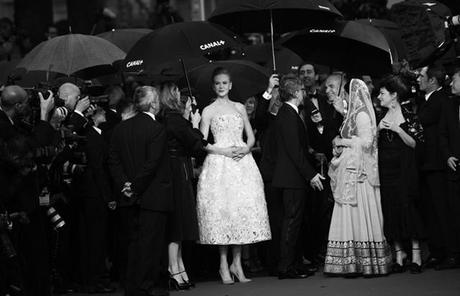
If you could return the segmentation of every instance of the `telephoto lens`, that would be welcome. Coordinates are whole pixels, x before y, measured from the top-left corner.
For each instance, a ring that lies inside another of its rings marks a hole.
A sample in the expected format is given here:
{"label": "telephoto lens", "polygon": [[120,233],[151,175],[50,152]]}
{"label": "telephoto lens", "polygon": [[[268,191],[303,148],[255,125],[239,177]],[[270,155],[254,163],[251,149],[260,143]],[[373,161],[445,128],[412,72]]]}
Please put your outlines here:
{"label": "telephoto lens", "polygon": [[65,221],[64,220],[59,214],[54,207],[49,207],[47,211],[47,214],[55,230],[59,230],[61,228],[65,225]]}

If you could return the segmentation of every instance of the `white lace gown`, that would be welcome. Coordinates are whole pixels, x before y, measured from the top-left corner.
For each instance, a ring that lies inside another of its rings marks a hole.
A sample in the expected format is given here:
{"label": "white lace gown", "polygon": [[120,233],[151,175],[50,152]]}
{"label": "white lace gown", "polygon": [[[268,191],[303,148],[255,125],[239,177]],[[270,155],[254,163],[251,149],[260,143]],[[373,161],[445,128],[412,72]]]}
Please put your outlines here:
{"label": "white lace gown", "polygon": [[[197,212],[199,227],[199,240],[200,244],[223,245],[236,245],[253,243],[271,239],[271,234],[269,224],[262,177],[251,154],[248,154],[238,161],[222,155],[208,154],[204,162],[202,171],[199,178],[197,192]],[[243,119],[239,113],[217,115],[211,119],[210,128],[217,147],[241,146],[245,144],[242,138],[244,126]]]}

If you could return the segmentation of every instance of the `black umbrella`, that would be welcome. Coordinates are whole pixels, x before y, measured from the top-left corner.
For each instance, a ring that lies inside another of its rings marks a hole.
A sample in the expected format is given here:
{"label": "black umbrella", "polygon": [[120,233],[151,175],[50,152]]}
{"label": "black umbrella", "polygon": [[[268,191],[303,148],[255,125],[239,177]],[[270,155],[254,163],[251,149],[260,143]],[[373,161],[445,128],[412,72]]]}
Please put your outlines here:
{"label": "black umbrella", "polygon": [[[300,56],[289,49],[279,45],[275,45],[275,58],[277,62],[277,69],[280,74],[286,74],[293,71],[298,66],[302,63],[303,60]],[[271,54],[271,45],[267,43],[263,44],[251,45],[244,48],[244,54],[245,60],[247,59],[267,68],[268,69],[273,69],[273,62]]]}
{"label": "black umbrella", "polygon": [[241,52],[242,44],[238,37],[228,31],[228,30],[217,25],[205,22],[183,22],[169,25],[156,30],[140,39],[127,54],[123,67],[123,71],[135,73],[147,73],[150,75],[158,75],[167,73],[171,74],[178,74],[182,73],[182,66],[179,60],[183,60],[188,68],[190,68],[208,60],[223,59],[236,56]]}
{"label": "black umbrella", "polygon": [[[327,0],[220,0],[216,8],[208,19],[211,22],[220,24],[237,33],[260,32],[271,32],[270,27],[272,23],[274,27],[274,31],[280,34],[300,29],[308,25],[329,19],[333,19],[338,17],[342,17],[341,13]],[[272,20],[270,17],[270,12],[272,15]]]}
{"label": "black umbrella", "polygon": [[[212,74],[217,67],[223,67],[230,71],[232,82],[232,89],[229,95],[230,99],[241,102],[250,97],[263,92],[267,86],[269,75],[269,71],[265,68],[258,65],[250,61],[238,60],[228,60],[226,61],[221,61],[211,62],[194,68],[189,71],[190,82],[196,91],[199,107],[206,106],[216,95],[212,88]],[[186,82],[182,81],[182,85]]]}
{"label": "black umbrella", "polygon": [[316,63],[330,66],[350,73],[361,74],[378,75],[391,72],[392,68],[393,58],[391,52],[390,46],[384,35],[376,28],[353,21],[336,21],[326,24],[309,27],[294,33],[280,40],[281,44],[297,53],[306,60]]}
{"label": "black umbrella", "polygon": [[388,20],[382,19],[360,19],[355,21],[359,23],[372,26],[376,28],[383,33],[390,46],[391,51],[393,59],[395,62],[403,60],[407,58],[407,50],[403,41],[402,37],[401,28],[395,23]]}
{"label": "black umbrella", "polygon": [[237,33],[264,32],[270,32],[271,36],[273,68],[276,72],[276,66],[274,44],[273,38],[275,32],[279,34],[301,29],[311,24],[321,23],[326,20],[334,19],[338,17],[342,17],[341,13],[327,0],[221,0],[216,8],[212,13],[208,20],[222,25]]}

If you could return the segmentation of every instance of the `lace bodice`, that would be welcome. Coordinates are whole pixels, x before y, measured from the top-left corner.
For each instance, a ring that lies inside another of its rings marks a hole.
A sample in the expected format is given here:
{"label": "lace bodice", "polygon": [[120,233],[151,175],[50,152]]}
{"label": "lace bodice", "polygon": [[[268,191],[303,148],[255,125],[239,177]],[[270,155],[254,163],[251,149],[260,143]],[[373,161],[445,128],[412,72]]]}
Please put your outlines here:
{"label": "lace bodice", "polygon": [[243,136],[244,122],[242,116],[238,113],[230,113],[226,114],[222,114],[214,116],[211,120],[210,128],[214,138],[216,146],[220,147],[239,146],[244,145],[243,139],[242,134]]}

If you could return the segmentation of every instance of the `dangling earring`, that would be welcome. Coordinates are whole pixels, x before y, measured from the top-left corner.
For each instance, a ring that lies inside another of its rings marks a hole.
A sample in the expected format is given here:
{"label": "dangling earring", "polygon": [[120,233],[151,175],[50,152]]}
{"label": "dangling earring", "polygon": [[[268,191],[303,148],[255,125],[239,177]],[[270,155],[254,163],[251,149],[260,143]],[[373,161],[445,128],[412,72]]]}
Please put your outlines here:
{"label": "dangling earring", "polygon": [[397,102],[393,101],[390,106],[392,108],[390,109],[395,109],[396,107],[396,103]]}

